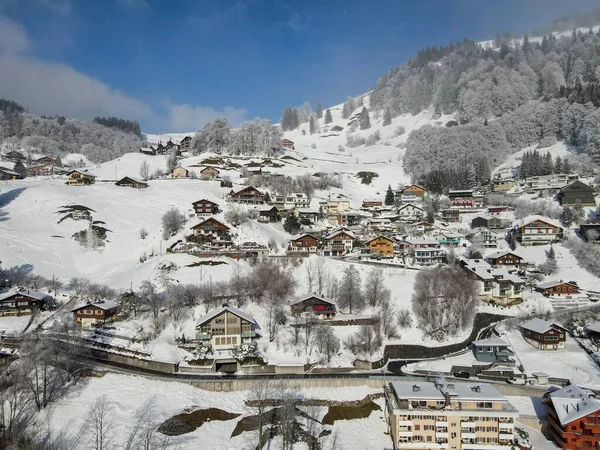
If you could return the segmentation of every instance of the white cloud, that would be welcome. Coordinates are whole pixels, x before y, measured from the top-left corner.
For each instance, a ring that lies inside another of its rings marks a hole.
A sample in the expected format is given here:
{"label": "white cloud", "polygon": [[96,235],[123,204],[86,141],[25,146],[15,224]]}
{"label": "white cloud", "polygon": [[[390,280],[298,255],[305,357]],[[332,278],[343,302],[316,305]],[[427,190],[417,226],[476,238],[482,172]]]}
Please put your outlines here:
{"label": "white cloud", "polygon": [[30,48],[30,42],[25,29],[22,25],[4,16],[0,15],[0,53],[22,53],[28,51]]}
{"label": "white cloud", "polygon": [[198,131],[208,122],[220,117],[225,117],[234,127],[240,125],[246,118],[247,110],[243,108],[235,108],[228,105],[221,110],[217,110],[211,107],[205,106],[195,106],[188,104],[175,104],[167,102],[166,107],[168,114],[169,131],[180,132]]}

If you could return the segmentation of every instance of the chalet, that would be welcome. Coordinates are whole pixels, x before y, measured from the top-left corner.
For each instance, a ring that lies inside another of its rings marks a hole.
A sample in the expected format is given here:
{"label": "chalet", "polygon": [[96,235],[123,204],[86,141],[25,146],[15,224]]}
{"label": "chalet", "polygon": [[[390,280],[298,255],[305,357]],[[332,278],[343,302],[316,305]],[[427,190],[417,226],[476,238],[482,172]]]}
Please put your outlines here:
{"label": "chalet", "polygon": [[292,253],[316,253],[318,248],[319,240],[315,235],[305,233],[296,236],[290,241],[287,252]]}
{"label": "chalet", "polygon": [[210,201],[206,199],[202,199],[192,203],[193,208],[196,215],[199,216],[213,215],[218,213],[219,208],[217,203]]}
{"label": "chalet", "polygon": [[559,203],[564,207],[578,205],[596,207],[596,203],[594,195],[594,188],[578,180],[562,188],[558,194]]}
{"label": "chalet", "polygon": [[23,162],[27,159],[26,158],[23,154],[23,153],[13,150],[5,154],[4,153],[4,158],[9,161],[15,162],[19,161]]}
{"label": "chalet", "polygon": [[162,142],[159,142],[156,149],[156,153],[160,155],[162,155],[166,154],[167,150],[167,147],[162,144]]}
{"label": "chalet", "polygon": [[369,240],[364,243],[361,252],[361,254],[371,255],[369,256],[373,257],[390,257],[390,258],[394,256],[394,241],[386,236],[381,235],[377,237]]}
{"label": "chalet", "polygon": [[477,204],[472,190],[450,190],[448,194],[451,203],[451,207],[461,209],[476,208]]}
{"label": "chalet", "polygon": [[407,251],[412,249],[433,247],[440,248],[440,245],[438,241],[434,239],[410,239],[406,238],[408,239],[404,239],[398,243],[398,247],[400,251]]}
{"label": "chalet", "polygon": [[166,150],[170,150],[174,148],[177,149],[178,145],[178,144],[171,139],[169,139],[169,140],[165,146],[168,149]]}
{"label": "chalet", "polygon": [[486,248],[497,248],[498,242],[502,237],[499,233],[489,228],[485,227],[476,228],[476,229],[466,237],[470,242],[479,244]]}
{"label": "chalet", "polygon": [[524,245],[540,245],[549,244],[560,241],[563,235],[563,228],[546,218],[533,217],[524,220],[523,222],[516,231],[517,239]]}
{"label": "chalet", "polygon": [[575,450],[587,448],[594,449],[600,447],[600,402],[588,391],[574,385],[570,385],[560,389],[550,392],[547,399],[542,402],[546,405],[546,411],[547,431],[555,442],[557,447],[567,450]]}
{"label": "chalet", "polygon": [[248,186],[238,191],[232,190],[229,195],[232,201],[245,204],[263,204],[268,197],[253,186]]}
{"label": "chalet", "polygon": [[522,301],[523,297],[523,291],[525,280],[517,276],[510,273],[505,269],[496,269],[489,265],[486,261],[479,259],[472,259],[460,258],[460,265],[463,269],[469,278],[476,281],[478,288],[478,295],[481,300],[489,302],[493,302],[504,306]]}
{"label": "chalet", "polygon": [[192,145],[192,137],[190,136],[186,136],[180,141],[179,145],[179,149],[182,151],[187,151],[191,149]]}
{"label": "chalet", "polygon": [[436,238],[437,242],[442,246],[449,247],[457,247],[460,245],[463,235],[455,233],[441,232]]}
{"label": "chalet", "polygon": [[562,349],[565,347],[566,335],[567,330],[559,325],[537,318],[535,318],[527,322],[523,323],[520,327],[522,335],[525,341],[529,343],[536,348],[543,350],[553,350]]}
{"label": "chalet", "polygon": [[497,336],[493,335],[492,337],[475,341],[472,344],[472,348],[473,354],[476,360],[482,362],[506,364],[515,362],[510,358],[514,356],[514,352],[510,348],[510,344]]}
{"label": "chalet", "polygon": [[258,210],[259,216],[257,221],[264,223],[276,223],[281,222],[282,218],[280,210],[275,206],[267,206]]}
{"label": "chalet", "polygon": [[413,221],[421,219],[425,216],[424,209],[420,207],[413,204],[404,204],[398,208],[397,213],[400,220],[407,221]]}
{"label": "chalet", "polygon": [[173,169],[171,173],[172,178],[188,178],[189,176],[189,171],[185,168],[178,166]]}
{"label": "chalet", "polygon": [[57,164],[58,160],[49,156],[43,156],[45,157],[38,158],[36,161],[38,164],[50,166],[60,165],[61,164]]}
{"label": "chalet", "polygon": [[485,261],[493,267],[496,268],[518,268],[523,266],[527,266],[527,264],[522,257],[511,251],[501,251],[492,254],[485,257]]}
{"label": "chalet", "polygon": [[0,294],[0,316],[14,316],[29,315],[36,311],[42,310],[53,300],[52,297],[46,294],[33,290],[26,289],[15,292]]}
{"label": "chalet", "polygon": [[392,226],[392,222],[393,218],[387,217],[370,217],[365,220],[367,225],[370,230],[378,231],[383,230],[389,231],[393,229]]}
{"label": "chalet", "polygon": [[411,251],[411,255],[414,260],[414,264],[425,266],[441,264],[445,262],[446,257],[445,250],[438,247],[424,247],[420,248],[416,248]]}
{"label": "chalet", "polygon": [[236,308],[227,305],[213,310],[199,320],[196,326],[197,333],[198,347],[207,347],[216,351],[233,349],[244,344],[254,344],[257,338],[261,337],[259,330],[260,328],[254,318],[248,314]]}
{"label": "chalet", "polygon": [[592,342],[596,347],[600,347],[600,322],[596,322],[586,326],[585,329],[587,332],[589,337]]}
{"label": "chalet", "polygon": [[14,171],[1,166],[0,167],[0,180],[15,180],[20,179],[22,178],[20,174]]}
{"label": "chalet", "polygon": [[33,165],[26,167],[26,173],[27,177],[40,176],[49,175],[51,172],[51,166],[46,165],[42,164],[36,164],[38,165]]}
{"label": "chalet", "polygon": [[578,180],[578,174],[551,174],[549,175],[527,177],[524,183],[526,188],[533,190],[545,190],[560,189]]}
{"label": "chalet", "polygon": [[323,256],[342,256],[348,254],[353,250],[353,246],[356,236],[349,230],[345,228],[341,228],[329,234],[324,237],[324,241]]}
{"label": "chalet", "polygon": [[67,173],[68,179],[67,185],[72,186],[84,186],[94,184],[96,180],[96,176],[93,175],[87,172],[82,172],[77,170],[73,170]]}
{"label": "chalet", "polygon": [[201,244],[206,244],[213,248],[226,248],[231,247],[232,244],[230,232],[230,228],[226,225],[211,217],[190,228],[193,230],[193,236],[187,238],[189,240]]}
{"label": "chalet", "polygon": [[118,303],[110,301],[101,301],[97,302],[91,302],[75,308],[71,310],[74,316],[74,321],[83,328],[89,328],[107,323],[108,322],[115,322],[120,305]]}
{"label": "chalet", "polygon": [[320,206],[322,214],[344,213],[348,213],[350,210],[350,202],[347,200],[329,200],[325,202],[321,202]]}
{"label": "chalet", "polygon": [[400,194],[405,196],[418,197],[423,198],[426,192],[425,188],[422,187],[414,184],[409,186],[408,186],[401,189],[399,191]]}
{"label": "chalet", "polygon": [[147,182],[138,180],[127,176],[120,180],[115,183],[116,186],[125,187],[138,188],[146,188],[149,186]]}
{"label": "chalet", "polygon": [[511,179],[497,179],[492,182],[493,186],[492,188],[493,192],[506,192],[513,188],[516,184],[515,180]]}
{"label": "chalet", "polygon": [[474,218],[471,222],[471,227],[472,229],[482,227],[488,227],[488,219],[480,216]]}
{"label": "chalet", "polygon": [[201,178],[207,180],[205,179],[209,179],[213,180],[217,178],[219,176],[220,172],[219,170],[211,166],[207,166],[200,171]]}
{"label": "chalet", "polygon": [[600,223],[598,224],[584,224],[580,225],[580,235],[584,240],[589,242],[600,243]]}
{"label": "chalet", "polygon": [[413,224],[411,227],[414,231],[422,233],[427,233],[433,231],[435,227],[434,225],[426,221],[420,221],[420,222]]}
{"label": "chalet", "polygon": [[489,214],[493,216],[498,216],[505,212],[507,212],[511,209],[507,206],[491,206],[487,208],[488,215]]}
{"label": "chalet", "polygon": [[291,305],[291,313],[295,316],[302,316],[311,319],[315,318],[320,319],[333,319],[335,316],[337,311],[335,303],[332,302],[314,294],[310,294]]}
{"label": "chalet", "polygon": [[283,139],[281,144],[283,148],[290,149],[294,150],[294,142],[288,139]]}
{"label": "chalet", "polygon": [[535,286],[536,291],[540,292],[544,295],[550,297],[554,297],[571,298],[580,295],[580,292],[576,283],[574,282],[552,281],[548,281],[546,282],[542,282]]}
{"label": "chalet", "polygon": [[460,214],[458,210],[454,209],[445,209],[440,212],[440,218],[442,222],[451,223],[455,223],[460,221]]}
{"label": "chalet", "polygon": [[370,209],[381,208],[383,205],[383,201],[375,199],[368,199],[363,201],[362,206],[363,209]]}
{"label": "chalet", "polygon": [[156,150],[152,147],[149,148],[143,147],[138,151],[141,153],[150,156],[155,156],[156,154]]}

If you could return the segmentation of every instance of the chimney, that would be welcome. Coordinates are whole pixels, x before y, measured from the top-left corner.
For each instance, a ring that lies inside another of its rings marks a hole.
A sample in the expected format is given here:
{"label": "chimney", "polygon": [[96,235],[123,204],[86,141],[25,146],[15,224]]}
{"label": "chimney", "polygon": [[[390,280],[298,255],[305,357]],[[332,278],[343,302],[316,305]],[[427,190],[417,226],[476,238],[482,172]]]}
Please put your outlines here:
{"label": "chimney", "polygon": [[413,393],[414,392],[419,392],[421,391],[421,387],[420,386],[415,384],[415,385],[412,386]]}
{"label": "chimney", "polygon": [[478,385],[471,387],[471,389],[472,391],[477,393],[481,392],[481,387]]}

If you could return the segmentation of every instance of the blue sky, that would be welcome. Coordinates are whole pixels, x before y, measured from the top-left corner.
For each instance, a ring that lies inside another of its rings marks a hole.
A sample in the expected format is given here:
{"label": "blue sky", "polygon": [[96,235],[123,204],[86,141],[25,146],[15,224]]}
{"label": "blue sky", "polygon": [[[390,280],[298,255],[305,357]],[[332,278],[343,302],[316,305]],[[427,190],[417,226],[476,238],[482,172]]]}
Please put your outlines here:
{"label": "blue sky", "polygon": [[563,15],[586,11],[598,6],[598,0],[370,0],[300,0],[0,0],[0,96],[21,102],[33,112],[41,114],[59,114],[86,119],[98,115],[112,115],[139,120],[145,132],[193,131],[217,116],[224,115],[234,124],[258,116],[278,121],[284,107],[310,102],[314,107],[319,97],[325,107],[340,103],[348,96],[365,92],[392,66],[399,65],[426,45],[442,45],[468,37],[475,40],[491,39],[499,31],[510,30],[520,32],[543,27],[551,20]]}

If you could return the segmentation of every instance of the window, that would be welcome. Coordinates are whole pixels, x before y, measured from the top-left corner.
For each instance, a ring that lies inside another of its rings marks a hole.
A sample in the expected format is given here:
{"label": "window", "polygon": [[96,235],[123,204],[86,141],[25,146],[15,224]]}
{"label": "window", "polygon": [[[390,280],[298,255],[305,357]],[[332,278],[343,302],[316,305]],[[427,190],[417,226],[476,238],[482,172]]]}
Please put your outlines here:
{"label": "window", "polygon": [[424,428],[424,430],[434,430],[434,426],[432,425],[425,425]]}
{"label": "window", "polygon": [[100,316],[101,314],[102,316],[102,312],[101,310],[97,310],[95,311],[96,315]]}
{"label": "window", "polygon": [[415,425],[414,428],[416,431],[420,431],[420,425]]}
{"label": "window", "polygon": [[498,430],[494,427],[487,427],[486,430],[488,432],[495,432]]}
{"label": "window", "polygon": [[456,432],[452,432],[450,435],[450,436],[452,439],[456,438],[457,434]]}

